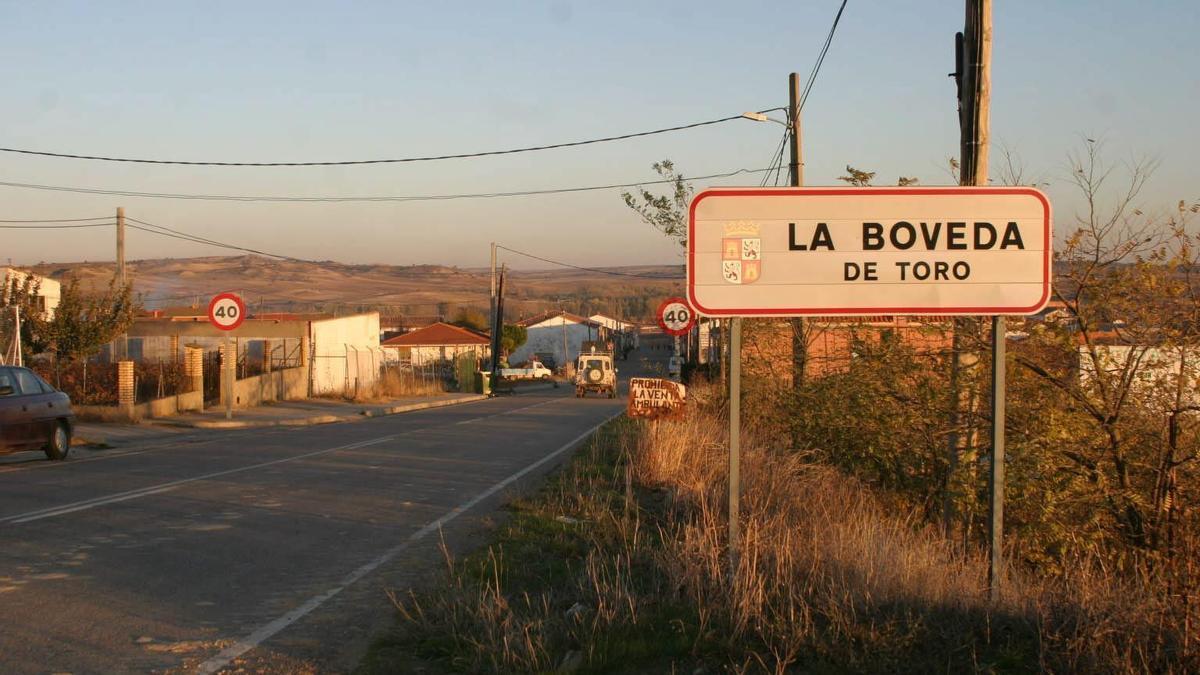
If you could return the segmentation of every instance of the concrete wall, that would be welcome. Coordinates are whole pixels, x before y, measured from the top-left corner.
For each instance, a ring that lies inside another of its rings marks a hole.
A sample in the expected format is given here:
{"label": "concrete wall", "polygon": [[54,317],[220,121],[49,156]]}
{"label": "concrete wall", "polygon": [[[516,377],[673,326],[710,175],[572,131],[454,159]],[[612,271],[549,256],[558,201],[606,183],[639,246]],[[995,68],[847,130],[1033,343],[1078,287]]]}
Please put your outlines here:
{"label": "concrete wall", "polygon": [[355,386],[363,387],[374,383],[378,378],[378,366],[383,360],[379,338],[379,316],[377,312],[311,321],[312,351],[312,394],[341,393],[354,390]]}
{"label": "concrete wall", "polygon": [[[235,381],[234,386],[234,408],[246,408],[274,401],[307,399],[308,387],[308,375],[306,369],[299,367],[275,371]],[[222,386],[219,407],[225,406],[224,390]]]}
{"label": "concrete wall", "polygon": [[[179,355],[172,354],[172,336],[157,336],[131,337],[128,341],[128,354],[132,360],[163,361],[171,361],[177,358],[182,359],[184,346],[190,344],[200,345],[206,353],[218,353],[224,337],[182,336],[178,339]],[[233,339],[238,344],[239,355],[248,355],[251,360],[261,363],[263,350],[264,340],[242,337]],[[300,342],[300,338],[271,338],[276,362],[295,352]]]}
{"label": "concrete wall", "polygon": [[73,410],[79,419],[87,421],[116,422],[127,421],[136,421],[142,419],[168,417],[181,412],[203,409],[203,393],[198,391],[166,397],[135,405],[127,408],[118,406],[72,405]]}

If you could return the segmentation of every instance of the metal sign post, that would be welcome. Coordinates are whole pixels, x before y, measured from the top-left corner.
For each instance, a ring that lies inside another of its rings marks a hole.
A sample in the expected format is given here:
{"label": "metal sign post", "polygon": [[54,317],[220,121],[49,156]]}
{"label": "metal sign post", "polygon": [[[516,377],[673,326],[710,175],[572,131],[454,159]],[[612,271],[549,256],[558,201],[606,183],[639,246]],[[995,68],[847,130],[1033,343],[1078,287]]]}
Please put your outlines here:
{"label": "metal sign post", "polygon": [[1006,411],[1005,402],[1006,380],[1006,318],[1002,316],[992,316],[992,435],[993,449],[990,463],[989,486],[989,524],[988,529],[989,559],[988,578],[989,600],[994,603],[999,600],[1003,562],[1003,511],[1005,468],[1005,423]]}
{"label": "metal sign post", "polygon": [[209,303],[208,314],[209,321],[217,328],[225,332],[222,368],[224,382],[223,386],[225,401],[226,419],[232,419],[234,391],[235,367],[237,357],[231,338],[230,332],[238,328],[246,319],[246,309],[243,301],[237,294],[226,292],[214,296]]}
{"label": "metal sign post", "polygon": [[233,382],[236,372],[234,365],[236,358],[233,354],[233,345],[232,340],[228,332],[224,335],[223,365],[224,372],[224,383],[223,387],[224,391],[226,420],[230,420],[233,416]]}
{"label": "metal sign post", "polygon": [[741,380],[742,318],[733,318],[730,322],[730,387],[729,410],[730,435],[729,440],[729,520],[728,524],[730,576],[736,575],[740,537],[740,432]]}

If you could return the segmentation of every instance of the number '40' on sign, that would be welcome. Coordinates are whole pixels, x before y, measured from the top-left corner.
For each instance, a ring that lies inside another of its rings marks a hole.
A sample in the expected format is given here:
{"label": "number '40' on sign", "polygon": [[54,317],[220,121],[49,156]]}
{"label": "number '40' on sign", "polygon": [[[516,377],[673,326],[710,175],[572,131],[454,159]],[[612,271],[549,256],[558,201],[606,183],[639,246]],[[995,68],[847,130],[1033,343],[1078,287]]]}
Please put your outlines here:
{"label": "number '40' on sign", "polygon": [[684,299],[675,297],[665,300],[660,306],[658,312],[658,322],[663,331],[672,335],[682,335],[690,331],[695,321],[695,313]]}

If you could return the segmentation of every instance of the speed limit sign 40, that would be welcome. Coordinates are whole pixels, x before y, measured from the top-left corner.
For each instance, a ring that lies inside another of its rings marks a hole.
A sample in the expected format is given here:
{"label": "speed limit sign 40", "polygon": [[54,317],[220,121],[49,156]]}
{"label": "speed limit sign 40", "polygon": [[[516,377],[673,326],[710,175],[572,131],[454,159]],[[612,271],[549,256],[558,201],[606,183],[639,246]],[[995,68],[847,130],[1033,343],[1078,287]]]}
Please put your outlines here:
{"label": "speed limit sign 40", "polygon": [[238,328],[245,319],[246,310],[245,305],[240,297],[232,293],[222,293],[213,297],[209,304],[208,313],[209,321],[217,328],[228,331]]}
{"label": "speed limit sign 40", "polygon": [[658,322],[663,331],[668,334],[678,336],[687,334],[695,324],[696,315],[684,298],[678,297],[667,298],[658,308]]}

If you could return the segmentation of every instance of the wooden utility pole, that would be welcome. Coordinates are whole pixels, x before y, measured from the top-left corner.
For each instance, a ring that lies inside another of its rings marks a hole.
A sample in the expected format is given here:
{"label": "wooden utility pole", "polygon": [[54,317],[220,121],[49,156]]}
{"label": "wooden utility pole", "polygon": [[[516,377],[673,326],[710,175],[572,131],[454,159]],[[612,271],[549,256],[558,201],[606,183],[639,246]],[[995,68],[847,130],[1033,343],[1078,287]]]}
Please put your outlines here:
{"label": "wooden utility pole", "polygon": [[960,120],[961,159],[960,176],[961,185],[987,186],[990,134],[990,71],[992,32],[991,15],[992,0],[966,0],[966,22],[962,40],[962,56]]}
{"label": "wooden utility pole", "polygon": [[[788,127],[790,131],[790,150],[789,175],[791,187],[799,187],[803,185],[803,175],[801,109],[800,99],[802,90],[798,73],[793,72],[789,76],[789,111]],[[793,376],[793,390],[798,392],[802,386],[806,375],[807,355],[807,341],[805,335],[805,321],[803,317],[796,317],[791,320],[793,360],[792,366]]]}
{"label": "wooden utility pole", "polygon": [[495,242],[491,242],[490,265],[490,280],[491,284],[490,299],[490,309],[489,324],[493,332],[492,339],[491,372],[495,373],[499,362],[499,350],[501,326],[497,319],[498,313],[496,264],[497,260],[497,251]]}
{"label": "wooden utility pole", "polygon": [[[956,37],[956,75],[959,93],[960,135],[960,185],[987,186],[990,133],[990,75],[992,32],[992,0],[966,0],[964,33]],[[994,602],[1000,597],[1003,562],[1003,513],[1005,442],[1005,316],[992,316],[991,430],[992,450],[989,464],[988,575],[989,599]],[[957,427],[961,394],[963,370],[974,365],[977,357],[962,347],[961,329],[966,322],[958,322],[955,331],[951,379],[954,409],[951,426]],[[950,439],[950,471],[955,472],[962,440],[953,432]],[[949,529],[953,511],[948,495],[947,505],[944,511]]]}

